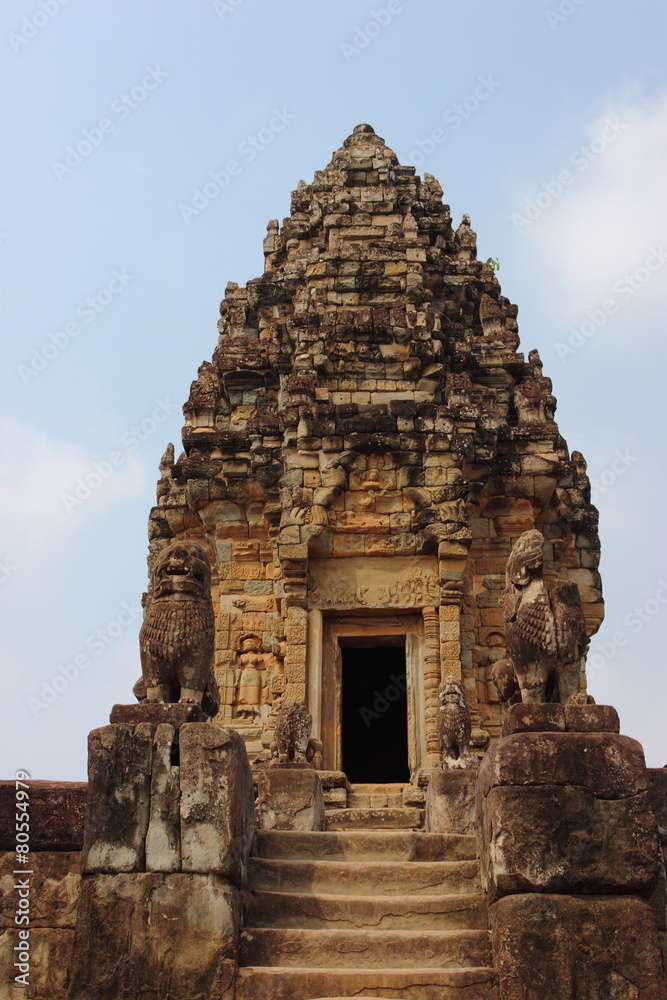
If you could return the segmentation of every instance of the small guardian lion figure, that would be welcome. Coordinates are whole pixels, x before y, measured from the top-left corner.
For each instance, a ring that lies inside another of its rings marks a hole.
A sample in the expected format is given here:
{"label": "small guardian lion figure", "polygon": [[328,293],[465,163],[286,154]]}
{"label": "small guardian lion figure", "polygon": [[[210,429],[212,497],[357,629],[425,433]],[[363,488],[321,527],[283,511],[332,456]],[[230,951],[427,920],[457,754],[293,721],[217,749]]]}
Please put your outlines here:
{"label": "small guardian lion figure", "polygon": [[313,722],[311,712],[304,704],[292,701],[284,704],[278,713],[275,728],[274,740],[271,744],[272,761],[271,766],[293,762],[297,762],[309,764],[308,756],[310,736]]}
{"label": "small guardian lion figure", "polygon": [[172,543],[160,553],[151,577],[143,624],[140,633],[140,647],[143,685],[147,702],[203,704],[204,711],[213,717],[219,709],[219,697],[212,666],[214,646],[214,616],[211,598],[211,573],[209,561],[202,547],[194,541],[185,540]]}
{"label": "small guardian lion figure", "polygon": [[[587,696],[580,693],[581,664],[588,644],[587,631],[578,588],[575,583],[559,580],[543,582],[543,535],[533,528],[523,533],[517,540],[508,559],[506,570],[506,587],[499,600],[505,623],[506,645],[523,702],[539,703],[550,702],[586,702]],[[511,679],[504,675],[501,685],[504,701],[513,701]]]}
{"label": "small guardian lion figure", "polygon": [[446,676],[438,689],[439,705],[437,719],[437,731],[443,758],[443,769],[466,769],[478,766],[478,757],[470,750],[471,732],[471,718],[463,687],[459,679],[453,676]]}

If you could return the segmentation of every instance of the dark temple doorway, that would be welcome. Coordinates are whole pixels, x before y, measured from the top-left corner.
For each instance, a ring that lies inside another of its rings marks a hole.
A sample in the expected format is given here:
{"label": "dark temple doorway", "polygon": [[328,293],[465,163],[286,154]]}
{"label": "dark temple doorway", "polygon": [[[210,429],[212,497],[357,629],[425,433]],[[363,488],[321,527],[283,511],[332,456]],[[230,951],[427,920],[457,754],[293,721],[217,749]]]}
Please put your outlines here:
{"label": "dark temple doorway", "polygon": [[[400,637],[400,644],[357,646],[341,645],[342,667],[342,766],[350,782],[371,783],[408,782],[410,777],[408,759],[405,637]],[[378,637],[373,637],[375,641],[383,641]]]}

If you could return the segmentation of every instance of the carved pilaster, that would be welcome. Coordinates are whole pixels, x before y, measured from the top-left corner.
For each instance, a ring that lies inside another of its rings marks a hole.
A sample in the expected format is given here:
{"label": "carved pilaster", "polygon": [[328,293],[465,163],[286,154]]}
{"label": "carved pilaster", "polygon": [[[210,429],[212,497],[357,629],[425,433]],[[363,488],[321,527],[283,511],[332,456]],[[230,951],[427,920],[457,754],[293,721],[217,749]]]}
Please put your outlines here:
{"label": "carved pilaster", "polygon": [[460,610],[458,602],[446,605],[442,605],[439,609],[439,636],[441,673],[442,677],[447,675],[462,679],[461,661]]}
{"label": "carved pilaster", "polygon": [[425,730],[428,767],[437,768],[441,766],[441,760],[437,730],[438,690],[441,678],[440,649],[440,626],[438,609],[434,607],[425,607],[422,611],[424,626],[424,679],[425,701]]}

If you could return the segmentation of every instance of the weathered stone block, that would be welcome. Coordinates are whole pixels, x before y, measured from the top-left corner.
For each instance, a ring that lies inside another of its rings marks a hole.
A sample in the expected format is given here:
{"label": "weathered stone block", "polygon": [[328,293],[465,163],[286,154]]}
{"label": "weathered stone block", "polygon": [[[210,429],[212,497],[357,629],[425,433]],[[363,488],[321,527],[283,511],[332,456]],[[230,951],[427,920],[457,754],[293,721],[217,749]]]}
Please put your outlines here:
{"label": "weathered stone block", "polygon": [[655,921],[647,903],[639,899],[524,894],[504,897],[490,908],[494,963],[499,974],[500,1000],[600,1000],[604,997],[622,1000],[666,1000],[667,990]]}
{"label": "weathered stone block", "polygon": [[482,868],[484,885],[494,898],[513,893],[534,892],[616,894],[631,893],[649,896],[654,889],[659,871],[657,827],[646,792],[624,799],[597,799],[591,790],[576,786],[544,786],[494,787],[484,801],[482,823]]}
{"label": "weathered stone block", "polygon": [[125,705],[121,704],[114,705],[110,717],[110,723],[115,724],[124,724],[137,725],[141,723],[149,723],[153,725],[168,724],[176,729],[188,722],[203,722],[205,718],[203,710],[200,706],[191,704],[167,703],[161,703],[144,701],[136,704]]}
{"label": "weathered stone block", "polygon": [[[5,1000],[21,1000],[36,997],[40,1000],[65,1000],[65,976],[73,961],[74,932],[80,880],[80,852],[59,852],[39,852],[31,855],[30,875],[16,875],[16,854],[10,851],[0,856],[0,999]],[[18,899],[16,887],[19,879],[28,880],[30,892],[29,953],[29,987],[13,981],[23,971],[13,965],[20,960],[15,948],[26,940],[19,937],[19,930],[25,930],[25,925],[17,925],[14,918]]]}
{"label": "weathered stone block", "polygon": [[662,843],[667,843],[667,768],[648,768],[647,772],[649,787],[649,796],[650,802],[658,823]]}
{"label": "weathered stone block", "polygon": [[475,790],[477,775],[477,770],[432,770],[426,794],[426,831],[435,833],[473,835],[475,831]]}
{"label": "weathered stone block", "polygon": [[[40,852],[31,855],[29,883],[30,893],[30,927],[46,927],[74,928],[79,890],[81,852]],[[14,920],[17,898],[14,885],[21,876],[13,873],[17,867],[15,852],[8,852],[0,855],[0,923],[13,929],[19,929]]]}
{"label": "weathered stone block", "polygon": [[149,818],[153,736],[156,727],[146,722],[137,726],[123,725],[110,725],[91,732],[88,741],[88,764],[89,786],[82,859],[82,873],[143,871],[145,866],[145,841]]}
{"label": "weathered stone block", "polygon": [[231,1000],[236,967],[241,910],[239,890],[214,875],[142,873],[87,877],[83,879],[75,946],[76,961],[69,987],[69,1000],[204,1000],[213,996],[218,1000]]}
{"label": "weathered stone block", "polygon": [[[31,780],[29,784],[30,806],[30,852],[80,851],[83,842],[84,818],[88,787],[86,782],[59,782]],[[12,781],[0,781],[0,851],[13,851],[15,840],[16,782]]]}
{"label": "weathered stone block", "polygon": [[603,705],[585,705],[568,704],[564,705],[565,713],[566,731],[575,732],[603,732],[620,733],[620,721],[617,711],[613,706]]}
{"label": "weathered stone block", "polygon": [[631,738],[611,733],[524,732],[514,734],[498,742],[486,755],[479,770],[479,786],[483,795],[487,795],[491,788],[498,785],[578,785],[591,791],[599,798],[625,798],[647,790],[648,782],[642,746]]}
{"label": "weathered stone block", "polygon": [[[14,951],[15,947],[21,943],[17,933],[12,928],[0,932],[0,1000],[63,1000],[67,997],[66,986],[67,973],[73,962],[75,933],[73,929],[38,927],[30,931],[29,962],[18,961],[27,954]],[[27,968],[29,978],[27,986],[15,981],[15,976],[25,974]]]}
{"label": "weathered stone block", "polygon": [[146,870],[157,872],[175,872],[181,870],[180,833],[180,795],[178,753],[178,733],[173,725],[158,725],[155,732],[152,761],[150,815],[146,839]]}
{"label": "weathered stone block", "polygon": [[180,808],[182,872],[220,873],[240,887],[244,884],[248,857],[254,829],[254,800],[251,770],[243,738],[232,729],[208,724],[187,724],[180,729]]}
{"label": "weathered stone block", "polygon": [[257,816],[259,828],[263,830],[281,830],[322,831],[325,825],[324,802],[321,783],[316,771],[309,768],[295,768],[275,766],[265,769],[260,773],[258,781]]}
{"label": "weathered stone block", "polygon": [[345,788],[333,788],[325,790],[323,787],[323,796],[325,807],[334,808],[347,808],[347,802],[348,794]]}
{"label": "weathered stone block", "polygon": [[323,789],[344,788],[349,792],[351,787],[348,779],[345,773],[341,771],[322,770],[318,770],[318,776],[321,782]]}
{"label": "weathered stone block", "polygon": [[510,706],[505,717],[502,733],[504,737],[519,732],[534,732],[557,731],[564,732],[566,728],[565,721],[565,710],[564,705],[557,703],[519,703]]}
{"label": "weathered stone block", "polygon": [[544,732],[548,731],[571,732],[606,732],[617,733],[621,730],[618,714],[612,706],[600,705],[583,705],[552,703],[518,703],[508,708],[503,727],[503,737],[519,732]]}

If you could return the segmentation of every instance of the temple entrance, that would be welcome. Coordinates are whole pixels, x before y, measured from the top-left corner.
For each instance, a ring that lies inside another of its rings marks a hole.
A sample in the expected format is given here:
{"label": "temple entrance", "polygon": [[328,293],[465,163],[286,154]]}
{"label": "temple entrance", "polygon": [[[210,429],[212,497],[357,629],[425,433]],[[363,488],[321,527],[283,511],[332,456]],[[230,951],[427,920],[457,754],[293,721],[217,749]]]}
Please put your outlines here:
{"label": "temple entrance", "polygon": [[344,771],[354,783],[388,783],[407,782],[410,776],[426,767],[425,717],[423,671],[423,620],[421,614],[409,610],[370,614],[366,610],[326,614],[314,608],[309,613],[308,703],[314,718],[313,734],[323,742],[323,766],[325,770]]}
{"label": "temple entrance", "polygon": [[408,748],[406,660],[405,636],[380,637],[373,635],[373,642],[383,645],[352,645],[355,639],[341,639],[342,669],[342,709],[341,716],[342,768],[351,782],[376,783],[409,782]]}

